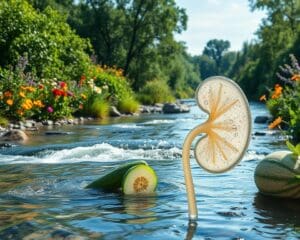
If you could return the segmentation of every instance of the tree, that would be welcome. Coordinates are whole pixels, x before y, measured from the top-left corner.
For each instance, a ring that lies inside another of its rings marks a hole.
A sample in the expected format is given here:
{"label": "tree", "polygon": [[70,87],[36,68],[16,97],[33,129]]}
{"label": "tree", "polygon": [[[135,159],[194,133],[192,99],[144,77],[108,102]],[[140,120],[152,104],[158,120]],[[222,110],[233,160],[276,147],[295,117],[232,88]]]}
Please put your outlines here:
{"label": "tree", "polygon": [[222,59],[227,50],[230,48],[230,42],[226,40],[211,39],[213,40],[208,41],[203,51],[203,54],[208,56],[215,61],[218,73],[219,73],[221,66]]}
{"label": "tree", "polygon": [[27,55],[29,62],[29,67],[28,71],[34,71],[38,77],[60,78],[66,80],[79,78],[86,69],[90,62],[87,52],[91,51],[89,41],[83,39],[78,36],[74,32],[66,22],[66,18],[48,6],[43,12],[36,11],[27,1],[17,0],[6,0],[0,2],[0,53],[0,67],[6,67],[17,64],[20,57]]}
{"label": "tree", "polygon": [[[126,1],[112,0],[90,0],[81,2],[77,7],[73,16],[69,17],[69,22],[77,31],[81,36],[90,38],[99,62],[103,64],[116,65],[124,69],[124,74],[128,76],[132,79],[132,84],[135,89],[139,89],[147,81],[153,79],[154,68],[159,68],[161,58],[167,58],[176,54],[177,44],[174,38],[174,33],[179,33],[186,29],[186,25],[187,17],[184,10],[176,6],[175,0],[151,0],[147,1],[141,0]],[[165,43],[169,43],[168,50],[168,55],[161,54],[158,50],[162,45],[166,46]],[[146,72],[150,73],[147,76]]]}

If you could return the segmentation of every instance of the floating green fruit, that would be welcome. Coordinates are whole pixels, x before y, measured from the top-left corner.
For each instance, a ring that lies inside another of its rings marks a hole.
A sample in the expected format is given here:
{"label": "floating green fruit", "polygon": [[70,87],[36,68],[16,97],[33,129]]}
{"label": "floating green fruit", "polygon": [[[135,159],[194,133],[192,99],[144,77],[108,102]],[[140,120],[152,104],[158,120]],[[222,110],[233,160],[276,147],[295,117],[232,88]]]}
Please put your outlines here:
{"label": "floating green fruit", "polygon": [[107,191],[115,191],[119,190],[122,186],[123,177],[129,169],[137,165],[146,165],[148,164],[144,161],[133,161],[135,162],[130,162],[121,166],[117,168],[105,175],[94,181],[87,186],[87,188],[101,189]]}
{"label": "floating green fruit", "polygon": [[285,151],[278,151],[268,155],[257,165],[254,176],[256,185],[261,193],[265,195],[273,196],[277,197],[294,198],[300,198],[300,167],[297,162],[297,158],[291,152]]}
{"label": "floating green fruit", "polygon": [[129,169],[124,176],[123,180],[122,189],[124,194],[127,195],[147,194],[152,193],[154,192],[157,186],[157,176],[155,172],[150,166],[146,165],[138,165]]}

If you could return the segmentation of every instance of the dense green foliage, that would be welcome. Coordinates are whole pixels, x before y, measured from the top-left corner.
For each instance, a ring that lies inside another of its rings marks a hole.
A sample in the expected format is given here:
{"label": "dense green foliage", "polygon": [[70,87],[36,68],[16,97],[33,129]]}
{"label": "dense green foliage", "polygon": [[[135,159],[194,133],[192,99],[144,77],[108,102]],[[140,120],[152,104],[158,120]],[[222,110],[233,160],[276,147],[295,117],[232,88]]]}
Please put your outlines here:
{"label": "dense green foliage", "polygon": [[147,82],[146,84],[141,90],[139,94],[139,100],[143,103],[152,105],[156,103],[172,102],[175,100],[173,95],[172,94],[171,90],[167,84],[167,83],[159,81],[160,80],[154,80],[150,82]]}
{"label": "dense green foliage", "polygon": [[226,40],[217,39],[213,39],[208,41],[203,51],[202,55],[194,56],[191,61],[197,66],[200,72],[202,79],[206,79],[208,77],[218,75],[223,75],[228,76],[235,61],[237,56],[237,52],[229,52],[228,50],[230,47],[230,42]]}
{"label": "dense green foliage", "polygon": [[143,1],[139,0],[129,1],[103,0],[92,0],[80,1],[75,4],[71,4],[69,0],[60,1],[56,0],[47,0],[42,3],[38,0],[31,0],[31,2],[36,9],[42,11],[49,5],[68,15],[68,22],[73,29],[82,37],[90,39],[94,50],[95,55],[94,60],[102,65],[115,66],[123,69],[124,75],[130,79],[130,83],[134,90],[138,91],[149,81],[156,79],[162,82],[168,82],[173,92],[178,97],[186,97],[191,96],[192,89],[199,84],[200,78],[199,72],[192,62],[181,43],[175,41],[174,34],[185,30],[187,18],[184,9],[178,7],[174,0],[162,1],[164,0],[155,0]]}
{"label": "dense green foliage", "polygon": [[250,0],[250,3],[253,10],[266,10],[267,16],[262,22],[257,32],[258,41],[251,43],[245,43],[244,48],[239,53],[231,71],[231,75],[242,87],[248,96],[257,99],[262,94],[267,91],[267,88],[272,86],[279,81],[276,77],[276,73],[278,70],[278,66],[288,61],[288,55],[292,53],[300,57],[300,50],[299,46],[300,36],[300,26],[299,22],[300,12],[300,2],[297,0]]}
{"label": "dense green foliage", "polygon": [[90,62],[88,55],[85,51],[90,51],[90,47],[89,42],[77,36],[67,23],[65,17],[50,8],[46,8],[43,12],[39,13],[29,4],[25,1],[19,0],[7,0],[0,2],[0,53],[0,66],[5,67],[9,65],[16,65],[20,57],[26,55],[29,61],[26,70],[35,72],[38,77],[52,78],[54,77],[67,80],[79,78],[86,69]]}

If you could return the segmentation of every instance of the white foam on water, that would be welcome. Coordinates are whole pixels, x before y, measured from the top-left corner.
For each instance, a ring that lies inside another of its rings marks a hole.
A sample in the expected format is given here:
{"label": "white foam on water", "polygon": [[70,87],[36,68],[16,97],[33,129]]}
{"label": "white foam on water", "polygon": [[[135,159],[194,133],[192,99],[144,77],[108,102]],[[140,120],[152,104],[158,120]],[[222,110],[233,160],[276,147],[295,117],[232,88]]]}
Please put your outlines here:
{"label": "white foam on water", "polygon": [[41,152],[36,156],[7,155],[0,155],[0,164],[9,164],[32,163],[52,164],[65,163],[92,162],[112,162],[133,159],[156,160],[167,160],[172,159],[181,158],[181,149],[175,147],[167,149],[160,149],[156,147],[152,149],[127,149],[116,147],[106,143],[102,143],[91,146],[85,147],[78,147],[70,149],[66,149],[54,151],[48,151]]}
{"label": "white foam on water", "polygon": [[177,120],[160,119],[157,119],[149,121],[143,123],[143,125],[153,125],[164,124],[168,124],[173,123]]}
{"label": "white foam on water", "polygon": [[144,128],[141,126],[139,126],[135,124],[114,124],[116,125],[112,125],[112,127],[126,129],[135,129]]}

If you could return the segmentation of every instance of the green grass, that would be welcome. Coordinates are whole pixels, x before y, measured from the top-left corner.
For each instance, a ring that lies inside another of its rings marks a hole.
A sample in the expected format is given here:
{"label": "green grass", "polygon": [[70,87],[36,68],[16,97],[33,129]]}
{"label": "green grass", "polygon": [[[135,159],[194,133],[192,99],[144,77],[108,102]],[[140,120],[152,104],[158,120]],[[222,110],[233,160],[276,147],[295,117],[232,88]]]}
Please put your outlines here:
{"label": "green grass", "polygon": [[139,104],[134,98],[130,96],[126,96],[120,100],[118,104],[118,108],[121,113],[129,114],[136,113],[139,109]]}
{"label": "green grass", "polygon": [[3,127],[7,127],[9,123],[8,119],[2,116],[0,116],[0,126]]}

